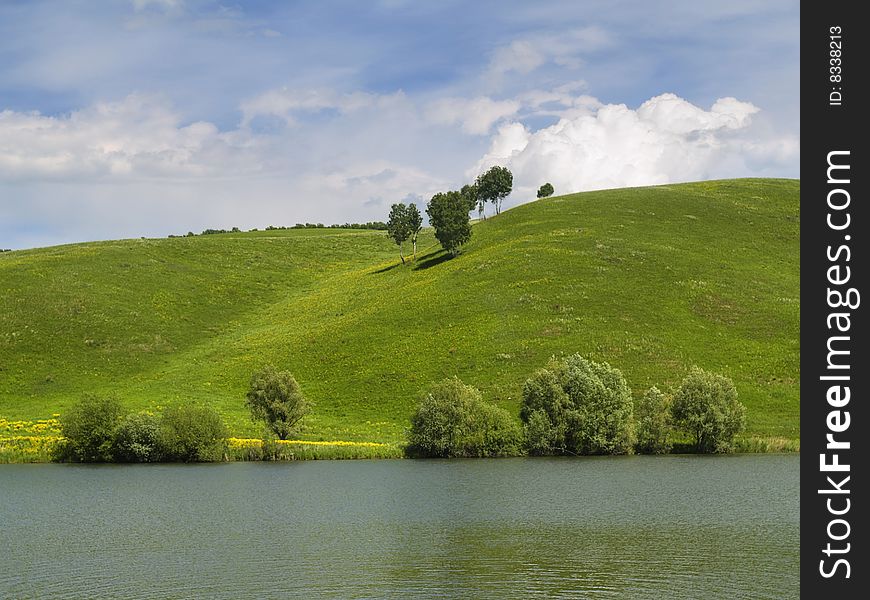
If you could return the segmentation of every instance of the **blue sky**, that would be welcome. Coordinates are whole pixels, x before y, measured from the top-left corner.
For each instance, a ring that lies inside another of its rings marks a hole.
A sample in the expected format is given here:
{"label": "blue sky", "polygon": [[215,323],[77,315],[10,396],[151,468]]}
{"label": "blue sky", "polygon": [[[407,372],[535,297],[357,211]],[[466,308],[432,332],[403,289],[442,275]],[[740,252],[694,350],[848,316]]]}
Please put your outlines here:
{"label": "blue sky", "polygon": [[799,2],[584,1],[548,2],[245,2],[224,4],[203,0],[36,1],[0,3],[0,247],[21,248],[84,240],[159,235],[216,227],[260,227],[304,221],[340,222],[384,219],[391,203],[405,199],[424,203],[434,192],[458,187],[492,164],[505,164],[515,173],[515,191],[506,206],[531,200],[538,185],[549,179],[559,192],[737,176],[799,177]]}

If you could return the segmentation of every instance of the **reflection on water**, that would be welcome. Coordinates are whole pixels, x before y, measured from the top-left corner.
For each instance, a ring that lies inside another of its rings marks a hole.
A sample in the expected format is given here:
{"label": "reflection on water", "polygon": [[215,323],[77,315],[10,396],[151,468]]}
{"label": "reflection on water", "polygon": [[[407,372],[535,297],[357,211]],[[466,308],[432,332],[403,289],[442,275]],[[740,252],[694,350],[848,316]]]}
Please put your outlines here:
{"label": "reflection on water", "polygon": [[721,457],[651,457],[434,461],[372,461],[129,466],[12,465],[0,467],[0,597],[283,597],[370,598],[374,597],[581,598],[618,597],[665,598],[797,598],[799,589],[799,456],[760,455]]}

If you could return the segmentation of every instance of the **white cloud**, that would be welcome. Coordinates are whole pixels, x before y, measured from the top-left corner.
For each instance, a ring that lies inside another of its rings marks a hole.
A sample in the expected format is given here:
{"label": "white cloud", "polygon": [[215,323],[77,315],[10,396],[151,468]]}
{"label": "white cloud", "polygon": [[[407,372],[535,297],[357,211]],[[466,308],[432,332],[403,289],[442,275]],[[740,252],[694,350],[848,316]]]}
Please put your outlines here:
{"label": "white cloud", "polygon": [[333,109],[345,114],[368,108],[387,105],[405,97],[401,91],[391,95],[380,95],[362,92],[340,94],[331,89],[318,89],[302,90],[285,88],[267,91],[242,103],[241,108],[243,115],[242,125],[247,126],[257,116],[270,116],[282,118],[288,125],[295,122],[295,115],[304,112],[315,112],[327,109]]}
{"label": "white cloud", "polygon": [[512,72],[522,75],[527,75],[548,62],[574,70],[584,64],[583,54],[608,46],[611,42],[610,35],[598,27],[590,26],[561,32],[556,32],[532,38],[517,39],[506,45],[498,48],[492,53],[487,75],[491,81],[496,82],[504,75]]}
{"label": "white cloud", "polygon": [[528,74],[545,62],[546,57],[542,51],[537,48],[535,44],[527,40],[515,40],[508,45],[495,50],[490,63],[490,71],[494,74],[502,74],[512,71],[522,74]]}
{"label": "white cloud", "polygon": [[302,178],[301,185],[315,194],[330,198],[343,198],[366,199],[364,203],[365,207],[383,210],[391,204],[409,196],[418,196],[428,199],[438,191],[444,189],[446,182],[418,168],[383,160],[371,160],[360,162],[348,167],[333,171],[325,175],[312,173]]}
{"label": "white cloud", "polygon": [[581,97],[563,112],[563,118],[553,125],[533,132],[519,122],[504,124],[493,137],[489,151],[466,174],[470,179],[493,164],[505,165],[514,172],[516,197],[528,197],[542,183],[548,181],[560,192],[661,184],[671,182],[746,175],[752,172],[793,163],[799,151],[797,140],[790,137],[760,139],[751,126],[751,116],[760,110],[754,105],[731,98],[720,99],[707,111],[671,94],[662,94],[645,102],[635,111],[624,105],[602,104],[593,98]]}
{"label": "white cloud", "polygon": [[[298,110],[336,109],[311,121],[302,118],[291,128],[263,134],[243,125],[224,131],[211,122],[188,122],[161,96],[132,95],[118,102],[101,103],[61,116],[7,110],[0,112],[0,232],[8,248],[69,241],[157,235],[232,226],[245,228],[310,221],[330,223],[382,219],[389,204],[416,194],[426,198],[453,185],[443,174],[458,173],[469,156],[456,156],[450,149],[453,137],[427,124],[404,95],[339,94],[326,91],[316,94],[292,96],[303,99],[271,107],[264,103],[247,114],[298,114]],[[39,223],[39,229],[29,233],[26,223]]]}
{"label": "white cloud", "polygon": [[[40,222],[47,234],[16,233],[7,245],[22,246],[58,241],[176,233],[213,227],[251,227],[309,221],[336,222],[382,219],[389,204],[410,197],[427,199],[436,192],[459,187],[493,164],[507,165],[514,173],[515,192],[509,204],[532,199],[538,185],[549,180],[559,193],[753,174],[778,176],[798,161],[798,138],[778,135],[765,127],[757,106],[731,98],[722,98],[707,111],[672,94],[657,95],[634,110],[624,105],[606,104],[582,92],[586,85],[576,82],[548,90],[530,90],[508,101],[482,97],[416,101],[401,94],[340,93],[327,89],[304,92],[286,89],[264,93],[243,104],[240,125],[224,130],[208,121],[188,122],[164,97],[135,94],[116,102],[102,102],[62,116],[8,110],[0,112],[0,198],[14,199],[0,204],[0,223]],[[281,118],[294,126],[262,132],[251,121],[260,116]],[[556,124],[533,131],[525,119],[545,115],[558,117]],[[456,125],[474,137],[462,135],[444,123]],[[488,140],[483,135],[502,122]]]}
{"label": "white cloud", "polygon": [[133,94],[119,102],[103,103],[59,117],[46,116],[36,112],[25,113],[7,110],[0,112],[0,175],[4,180],[39,179],[90,180],[108,177],[177,177],[226,175],[228,171],[237,174],[255,172],[261,168],[249,150],[253,140],[240,138],[235,132],[222,133],[211,123],[199,122],[183,125],[180,117],[161,98]]}
{"label": "white cloud", "polygon": [[429,119],[436,123],[452,125],[460,122],[462,131],[467,133],[480,135],[488,133],[496,122],[504,118],[514,115],[519,109],[522,104],[513,100],[497,101],[487,97],[480,97],[469,99],[452,97],[434,101],[427,108],[426,114]]}
{"label": "white cloud", "polygon": [[141,12],[153,7],[157,10],[172,11],[177,10],[183,7],[183,0],[132,0],[133,7],[136,12]]}
{"label": "white cloud", "polygon": [[718,99],[708,112],[691,104],[672,93],[666,93],[651,99],[641,105],[636,112],[641,121],[652,124],[656,129],[677,134],[688,134],[693,132],[714,131],[720,129],[741,129],[749,124],[751,116],[760,110],[750,103],[743,102],[731,97]]}
{"label": "white cloud", "polygon": [[588,96],[576,96],[577,92],[584,90],[588,87],[587,83],[583,80],[575,80],[577,81],[568,82],[549,90],[541,90],[535,89],[522,92],[518,95],[518,99],[526,105],[535,109],[539,109],[546,105],[556,105],[560,107],[568,107],[579,104],[585,104],[590,99],[597,103],[597,100]]}

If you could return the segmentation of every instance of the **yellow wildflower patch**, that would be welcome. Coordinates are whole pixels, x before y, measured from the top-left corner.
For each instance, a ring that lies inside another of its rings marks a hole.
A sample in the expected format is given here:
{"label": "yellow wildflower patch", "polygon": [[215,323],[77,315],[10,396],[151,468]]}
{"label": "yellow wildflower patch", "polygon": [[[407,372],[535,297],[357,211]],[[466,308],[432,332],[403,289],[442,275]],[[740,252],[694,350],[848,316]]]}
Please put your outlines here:
{"label": "yellow wildflower patch", "polygon": [[14,436],[0,436],[0,463],[11,462],[41,462],[49,460],[50,452],[55,443],[62,438],[55,436],[12,435]]}
{"label": "yellow wildflower patch", "polygon": [[0,434],[12,433],[21,435],[28,434],[55,434],[60,432],[60,423],[57,418],[41,419],[34,421],[24,420],[12,421],[0,416]]}
{"label": "yellow wildflower patch", "polygon": [[[343,446],[366,447],[385,447],[389,444],[371,442],[359,442],[339,440],[325,441],[291,440],[276,440],[276,443],[283,445],[300,445],[323,446]],[[228,438],[228,443],[231,448],[253,448],[262,446],[263,440],[254,438]]]}

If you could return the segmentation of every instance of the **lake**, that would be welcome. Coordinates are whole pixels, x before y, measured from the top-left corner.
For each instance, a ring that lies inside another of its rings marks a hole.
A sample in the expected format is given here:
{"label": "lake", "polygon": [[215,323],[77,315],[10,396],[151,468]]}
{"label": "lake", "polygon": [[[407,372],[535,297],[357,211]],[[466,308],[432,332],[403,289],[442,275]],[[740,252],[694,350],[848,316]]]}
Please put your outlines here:
{"label": "lake", "polygon": [[192,465],[91,466],[73,465],[0,465],[0,598],[103,597],[146,598],[575,598],[797,598],[799,594],[799,455],[740,455],[532,459],[329,461]]}

